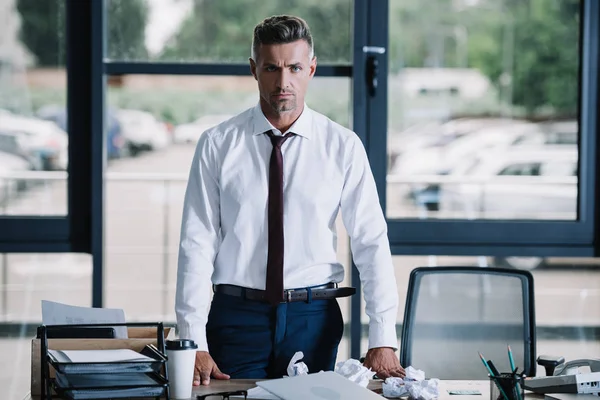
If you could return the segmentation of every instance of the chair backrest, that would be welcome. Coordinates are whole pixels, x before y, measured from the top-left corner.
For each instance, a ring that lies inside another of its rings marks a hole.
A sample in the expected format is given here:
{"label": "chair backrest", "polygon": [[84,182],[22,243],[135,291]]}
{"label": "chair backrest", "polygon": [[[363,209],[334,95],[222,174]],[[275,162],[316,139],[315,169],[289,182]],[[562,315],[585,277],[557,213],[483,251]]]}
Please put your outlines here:
{"label": "chair backrest", "polygon": [[500,372],[510,372],[507,348],[510,344],[516,367],[528,376],[535,376],[536,366],[534,292],[533,276],[527,271],[492,268],[468,267],[422,267],[414,269],[410,276],[402,331],[400,361],[404,367],[411,366],[423,370],[427,378],[454,379],[487,379],[488,372],[480,360],[478,352],[493,363]]}

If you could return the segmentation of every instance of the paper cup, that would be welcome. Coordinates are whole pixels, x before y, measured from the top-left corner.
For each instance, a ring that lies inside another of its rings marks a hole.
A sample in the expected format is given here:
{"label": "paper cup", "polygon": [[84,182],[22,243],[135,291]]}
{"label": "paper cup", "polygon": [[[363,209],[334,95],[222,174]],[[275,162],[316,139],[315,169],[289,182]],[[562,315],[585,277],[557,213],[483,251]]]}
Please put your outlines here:
{"label": "paper cup", "polygon": [[170,399],[187,399],[191,398],[192,392],[195,358],[196,352],[198,347],[193,340],[183,339],[178,340],[170,340],[166,342],[166,347],[169,385]]}

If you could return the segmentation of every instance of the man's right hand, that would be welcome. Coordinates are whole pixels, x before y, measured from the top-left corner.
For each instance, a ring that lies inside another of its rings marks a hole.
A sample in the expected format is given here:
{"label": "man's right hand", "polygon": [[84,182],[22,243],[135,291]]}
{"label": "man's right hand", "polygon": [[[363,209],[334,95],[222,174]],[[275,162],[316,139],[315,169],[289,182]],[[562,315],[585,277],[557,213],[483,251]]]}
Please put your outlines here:
{"label": "man's right hand", "polygon": [[223,380],[230,379],[230,376],[221,372],[216,364],[208,352],[204,351],[197,351],[196,354],[195,362],[194,379],[193,384],[194,386],[205,385],[209,385],[211,376],[216,379]]}

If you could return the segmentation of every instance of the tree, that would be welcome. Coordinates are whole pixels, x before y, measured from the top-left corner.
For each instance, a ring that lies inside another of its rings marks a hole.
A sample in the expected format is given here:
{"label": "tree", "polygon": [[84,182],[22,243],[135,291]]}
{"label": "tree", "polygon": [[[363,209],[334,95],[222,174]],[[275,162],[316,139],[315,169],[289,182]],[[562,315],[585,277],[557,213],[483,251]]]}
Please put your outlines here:
{"label": "tree", "polygon": [[22,19],[20,33],[20,39],[25,45],[35,56],[39,66],[63,66],[66,62],[65,23],[65,5],[64,0],[47,0],[43,1],[35,0],[17,0],[16,7]]}
{"label": "tree", "polygon": [[[16,7],[21,17],[20,38],[27,48],[35,55],[38,66],[64,66],[66,62],[66,25],[65,0],[17,0]],[[148,8],[144,0],[107,0],[108,50],[108,57],[122,59],[137,59],[147,57],[147,51],[144,43],[145,33],[144,33],[148,15]]]}
{"label": "tree", "polygon": [[[579,42],[579,0],[544,1],[532,0],[526,5],[521,3],[513,14],[515,19],[515,49],[513,103],[524,106],[530,115],[544,106],[551,106],[558,113],[566,117],[576,117],[578,104]],[[528,5],[530,10],[523,10]]]}
{"label": "tree", "polygon": [[120,60],[146,60],[148,57],[148,52],[145,45],[145,30],[148,18],[148,6],[146,0],[107,0],[107,14],[108,18],[107,25],[108,29],[107,54],[108,58]]}
{"label": "tree", "polygon": [[[481,0],[476,3],[466,2],[462,7],[459,0],[399,1],[390,1],[390,70],[397,73],[402,67],[442,67],[449,68],[466,67],[478,69],[486,75],[510,104],[523,107],[527,115],[532,116],[544,110],[567,117],[576,117],[578,92],[579,34],[579,0]],[[467,33],[467,57],[460,57],[460,37],[455,34],[461,30]]]}
{"label": "tree", "polygon": [[231,61],[246,62],[250,54],[253,27],[265,17],[280,14],[291,14],[304,18],[309,25],[314,39],[315,52],[320,62],[351,62],[351,25],[352,3],[346,0],[282,0],[275,3],[271,2],[250,0],[223,1],[215,0],[195,0],[192,14],[182,24],[178,32],[167,45],[160,58],[164,60]]}

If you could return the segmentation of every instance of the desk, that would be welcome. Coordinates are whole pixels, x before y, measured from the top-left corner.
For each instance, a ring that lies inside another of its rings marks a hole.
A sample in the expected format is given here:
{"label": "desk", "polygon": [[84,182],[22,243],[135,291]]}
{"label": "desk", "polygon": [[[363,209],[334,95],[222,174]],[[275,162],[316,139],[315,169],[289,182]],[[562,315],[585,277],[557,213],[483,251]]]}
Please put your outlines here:
{"label": "desk", "polygon": [[[446,381],[440,381],[439,392],[439,400],[489,400],[489,393],[490,385],[489,381],[472,381],[448,380]],[[252,388],[256,386],[254,379],[241,379],[225,380],[221,381],[212,379],[210,386],[204,386],[194,387],[192,400],[196,395],[227,391],[244,390]],[[455,395],[448,395],[448,390],[461,390],[479,390],[482,394],[481,396],[477,395],[467,395],[463,396]],[[382,386],[382,381],[370,381],[368,388],[372,390],[380,390]],[[544,395],[528,393],[526,398],[536,400],[544,400]],[[22,400],[39,400],[28,395]]]}
{"label": "desk", "polygon": [[[440,393],[439,400],[489,400],[489,395],[490,383],[487,381],[440,381]],[[255,384],[256,380],[235,380],[223,381],[211,380],[211,384],[208,386],[195,387],[193,390],[193,395],[208,394],[217,392],[241,390],[249,389],[256,386]],[[463,396],[453,395],[449,395],[447,390],[457,390],[461,389],[466,390],[479,390],[482,394],[481,396],[475,395]],[[379,380],[370,382],[368,388],[372,390],[381,390],[382,386],[382,381]]]}

